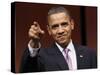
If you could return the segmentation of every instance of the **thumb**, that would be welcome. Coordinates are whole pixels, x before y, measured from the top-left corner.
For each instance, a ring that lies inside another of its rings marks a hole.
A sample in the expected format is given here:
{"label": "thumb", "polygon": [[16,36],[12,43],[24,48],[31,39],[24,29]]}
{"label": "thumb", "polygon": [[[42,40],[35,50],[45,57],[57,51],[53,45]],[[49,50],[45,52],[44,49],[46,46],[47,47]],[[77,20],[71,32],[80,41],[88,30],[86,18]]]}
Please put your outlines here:
{"label": "thumb", "polygon": [[46,33],[42,30],[40,30],[40,33],[42,34]]}
{"label": "thumb", "polygon": [[40,34],[44,34],[45,33],[44,30],[42,30],[39,26],[39,29],[38,30]]}

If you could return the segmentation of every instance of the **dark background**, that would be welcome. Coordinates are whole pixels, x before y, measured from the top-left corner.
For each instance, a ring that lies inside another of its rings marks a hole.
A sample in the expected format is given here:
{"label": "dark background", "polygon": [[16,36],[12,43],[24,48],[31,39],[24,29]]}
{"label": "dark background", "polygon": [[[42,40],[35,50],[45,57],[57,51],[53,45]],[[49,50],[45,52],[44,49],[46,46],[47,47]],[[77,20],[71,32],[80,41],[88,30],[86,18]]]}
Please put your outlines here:
{"label": "dark background", "polygon": [[43,29],[45,31],[45,35],[41,38],[41,41],[42,47],[47,47],[51,45],[53,41],[53,39],[49,36],[47,31],[46,28],[47,23],[48,25],[47,20],[47,15],[48,11],[51,7],[58,6],[63,6],[69,10],[72,15],[72,17],[74,20],[75,24],[75,28],[72,33],[72,38],[75,43],[85,45],[91,48],[92,48],[96,49],[97,47],[97,7],[81,6],[65,5],[49,4],[33,3],[17,2],[15,4],[15,72],[19,72],[20,64],[21,63],[21,59],[23,52],[27,47],[29,40],[30,40],[28,36],[28,31],[30,27],[33,23],[33,21],[38,21],[40,25],[41,29]]}

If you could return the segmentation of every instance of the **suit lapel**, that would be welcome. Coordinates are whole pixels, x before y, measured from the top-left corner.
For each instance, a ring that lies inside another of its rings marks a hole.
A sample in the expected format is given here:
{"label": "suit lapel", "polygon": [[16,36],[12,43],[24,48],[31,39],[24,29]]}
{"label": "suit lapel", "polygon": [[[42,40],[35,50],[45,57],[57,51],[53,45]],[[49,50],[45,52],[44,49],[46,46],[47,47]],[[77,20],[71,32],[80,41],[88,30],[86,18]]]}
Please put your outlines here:
{"label": "suit lapel", "polygon": [[64,57],[56,45],[54,44],[52,48],[53,49],[51,49],[49,54],[53,55],[54,58],[53,58],[58,65],[62,70],[68,70],[68,66],[66,62]]}

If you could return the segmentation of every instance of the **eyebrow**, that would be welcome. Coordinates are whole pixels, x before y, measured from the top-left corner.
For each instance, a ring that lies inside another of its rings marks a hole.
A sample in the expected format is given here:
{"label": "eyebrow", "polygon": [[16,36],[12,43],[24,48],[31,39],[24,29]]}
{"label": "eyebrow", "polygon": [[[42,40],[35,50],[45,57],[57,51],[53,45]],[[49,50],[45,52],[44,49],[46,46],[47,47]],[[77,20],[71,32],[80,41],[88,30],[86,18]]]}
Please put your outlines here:
{"label": "eyebrow", "polygon": [[[63,25],[67,24],[68,26],[68,22],[62,22],[61,25]],[[56,26],[60,24],[54,24],[50,26]]]}
{"label": "eyebrow", "polygon": [[68,22],[62,22],[61,25],[66,25],[64,24],[68,25]]}
{"label": "eyebrow", "polygon": [[54,24],[50,26],[53,28],[54,27],[58,27],[60,25],[58,24]]}

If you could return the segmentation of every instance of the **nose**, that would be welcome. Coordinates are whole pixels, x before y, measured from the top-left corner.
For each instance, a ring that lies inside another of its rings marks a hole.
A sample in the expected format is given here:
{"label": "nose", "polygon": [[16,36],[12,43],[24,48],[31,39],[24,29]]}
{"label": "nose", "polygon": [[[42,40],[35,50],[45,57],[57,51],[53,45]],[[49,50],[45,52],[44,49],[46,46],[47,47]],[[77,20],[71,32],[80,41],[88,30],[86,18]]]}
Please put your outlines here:
{"label": "nose", "polygon": [[58,30],[58,34],[60,34],[60,35],[64,33],[64,30],[62,26],[60,24]]}

